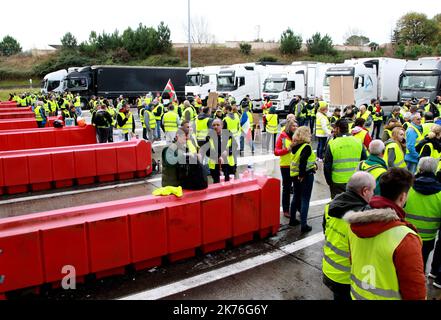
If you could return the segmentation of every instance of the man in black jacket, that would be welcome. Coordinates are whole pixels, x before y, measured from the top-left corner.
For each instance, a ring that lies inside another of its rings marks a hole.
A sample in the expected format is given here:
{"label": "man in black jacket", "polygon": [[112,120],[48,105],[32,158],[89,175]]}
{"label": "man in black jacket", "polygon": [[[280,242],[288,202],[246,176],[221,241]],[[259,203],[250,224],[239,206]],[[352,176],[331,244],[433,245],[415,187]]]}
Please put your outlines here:
{"label": "man in black jacket", "polygon": [[323,220],[323,227],[325,235],[324,255],[323,264],[323,283],[334,293],[334,300],[351,300],[350,291],[350,274],[349,247],[349,238],[348,240],[349,225],[342,219],[345,214],[350,211],[363,211],[370,208],[368,204],[374,194],[376,184],[373,176],[366,172],[356,172],[351,178],[347,185],[347,191],[336,196],[334,200],[325,207],[325,214]]}
{"label": "man in black jacket", "polygon": [[107,108],[105,104],[101,104],[98,108],[99,108],[97,112],[93,113],[92,120],[91,119],[92,124],[96,127],[96,130],[98,138],[98,142],[101,143],[105,143],[109,142],[110,132],[110,128],[112,124],[113,120],[111,115],[110,114],[107,110]]}

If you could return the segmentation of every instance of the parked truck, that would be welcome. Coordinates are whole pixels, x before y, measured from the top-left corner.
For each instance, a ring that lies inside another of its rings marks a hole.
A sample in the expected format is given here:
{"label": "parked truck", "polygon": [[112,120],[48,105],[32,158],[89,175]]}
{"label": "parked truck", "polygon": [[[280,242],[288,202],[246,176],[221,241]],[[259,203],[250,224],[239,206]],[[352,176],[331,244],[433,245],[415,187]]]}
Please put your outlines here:
{"label": "parked truck", "polygon": [[59,93],[63,92],[63,81],[66,76],[69,72],[65,69],[62,69],[48,74],[44,76],[43,80],[41,83],[41,93],[46,94],[50,93],[51,92],[55,92]]}
{"label": "parked truck", "polygon": [[270,74],[282,71],[284,65],[278,64],[252,63],[248,63],[246,64],[237,64],[225,67],[221,67],[217,76],[217,92],[220,94],[228,94],[234,98],[238,102],[239,102],[248,95],[253,103],[253,109],[256,111],[261,111],[262,97],[262,92],[264,81]]}
{"label": "parked truck", "polygon": [[396,105],[399,100],[399,82],[400,76],[406,65],[406,60],[387,58],[364,58],[347,60],[342,64],[328,69],[324,80],[323,97],[325,101],[329,102],[331,106],[344,106],[349,104],[353,104],[357,106],[364,104],[368,105],[372,99],[379,99],[382,105]]}
{"label": "parked truck", "polygon": [[290,65],[288,65],[283,68],[280,73],[273,73],[265,80],[263,90],[263,98],[269,97],[279,114],[287,114],[293,110],[294,98],[297,95],[308,98],[312,100],[316,97],[321,97],[323,94],[323,81],[327,69],[334,65],[314,62],[294,62]]}
{"label": "parked truck", "polygon": [[101,96],[108,98],[116,98],[121,95],[133,102],[138,97],[146,94],[150,92],[154,93],[163,91],[169,79],[171,80],[179,100],[185,98],[185,91],[186,75],[189,70],[188,68],[148,67],[118,66],[86,66],[67,74],[64,81],[64,90],[72,92],[74,94],[79,93],[84,101],[88,101],[92,95]]}
{"label": "parked truck", "polygon": [[426,57],[418,59],[417,61],[409,61],[406,65],[400,77],[400,103],[403,103],[408,100],[418,100],[422,98],[426,98],[429,101],[433,102],[437,96],[441,96],[441,57]]}
{"label": "parked truck", "polygon": [[187,78],[185,88],[185,97],[192,97],[199,96],[203,100],[205,105],[208,98],[209,92],[216,92],[217,88],[217,76],[221,66],[206,66],[204,67],[192,68],[186,75]]}

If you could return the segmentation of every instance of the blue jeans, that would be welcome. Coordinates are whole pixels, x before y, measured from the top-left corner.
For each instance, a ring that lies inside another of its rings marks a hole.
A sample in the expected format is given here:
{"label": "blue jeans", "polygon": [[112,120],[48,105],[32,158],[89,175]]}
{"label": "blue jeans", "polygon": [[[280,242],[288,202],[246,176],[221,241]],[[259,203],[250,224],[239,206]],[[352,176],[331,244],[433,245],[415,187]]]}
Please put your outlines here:
{"label": "blue jeans", "polygon": [[310,171],[304,178],[301,183],[298,178],[294,178],[294,194],[291,203],[291,208],[290,213],[291,217],[291,221],[295,221],[296,209],[296,203],[298,198],[300,197],[300,210],[301,226],[307,226],[307,220],[308,214],[311,195],[313,187],[314,179],[314,174]]}
{"label": "blue jeans", "polygon": [[317,155],[318,158],[323,159],[324,157],[326,145],[327,139],[327,137],[316,137],[318,138]]}
{"label": "blue jeans", "polygon": [[417,166],[417,163],[409,162],[411,161],[406,161],[407,167],[410,173],[411,172],[413,174],[415,174]]}
{"label": "blue jeans", "polygon": [[161,120],[156,120],[156,127],[155,134],[155,138],[160,139],[161,139]]}
{"label": "blue jeans", "polygon": [[[242,134],[240,137],[240,151],[243,152],[245,147],[245,136]],[[251,139],[250,144],[252,152],[254,152],[254,131],[252,131],[252,141]]]}

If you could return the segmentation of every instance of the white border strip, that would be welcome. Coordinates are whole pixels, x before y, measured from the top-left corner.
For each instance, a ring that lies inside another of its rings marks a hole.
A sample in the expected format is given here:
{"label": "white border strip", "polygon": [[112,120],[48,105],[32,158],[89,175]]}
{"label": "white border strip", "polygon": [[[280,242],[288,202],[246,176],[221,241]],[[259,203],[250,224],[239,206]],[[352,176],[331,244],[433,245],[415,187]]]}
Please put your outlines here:
{"label": "white border strip", "polygon": [[258,256],[211,271],[186,279],[163,286],[125,297],[118,300],[156,300],[195,288],[207,284],[223,279],[228,277],[257,267],[262,265],[284,257],[288,255],[324,240],[324,236],[322,231],[311,236],[282,247],[278,249]]}

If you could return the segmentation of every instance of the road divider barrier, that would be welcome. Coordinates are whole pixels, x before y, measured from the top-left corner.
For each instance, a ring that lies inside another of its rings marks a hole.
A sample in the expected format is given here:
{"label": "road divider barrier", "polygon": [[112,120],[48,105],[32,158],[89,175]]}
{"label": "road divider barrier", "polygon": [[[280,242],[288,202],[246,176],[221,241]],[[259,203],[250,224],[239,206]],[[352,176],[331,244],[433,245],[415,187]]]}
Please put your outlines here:
{"label": "road divider barrier", "polygon": [[[34,118],[29,118],[7,119],[0,119],[0,131],[4,130],[25,129],[34,128],[38,128],[37,123],[34,116]],[[52,127],[53,125],[53,121],[57,120],[57,117],[48,117],[48,121],[46,123],[46,127]]]}
{"label": "road divider barrier", "polygon": [[211,185],[207,189],[199,191],[184,191],[183,197],[167,196],[163,197],[147,196],[40,213],[0,220],[0,293],[4,295],[10,291],[31,287],[38,288],[41,284],[50,283],[57,288],[66,276],[65,267],[74,268],[76,280],[82,280],[87,274],[95,274],[96,278],[124,273],[127,266],[132,266],[137,270],[155,267],[161,265],[165,258],[172,262],[194,256],[198,248],[205,253],[225,248],[227,244],[237,245],[250,241],[257,236],[264,238],[277,233],[280,222],[279,206],[280,202],[280,181],[273,178],[259,176],[252,178]]}

